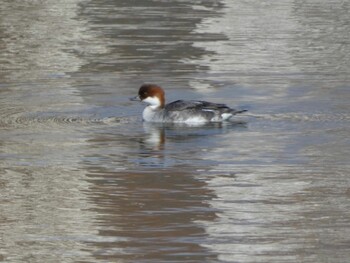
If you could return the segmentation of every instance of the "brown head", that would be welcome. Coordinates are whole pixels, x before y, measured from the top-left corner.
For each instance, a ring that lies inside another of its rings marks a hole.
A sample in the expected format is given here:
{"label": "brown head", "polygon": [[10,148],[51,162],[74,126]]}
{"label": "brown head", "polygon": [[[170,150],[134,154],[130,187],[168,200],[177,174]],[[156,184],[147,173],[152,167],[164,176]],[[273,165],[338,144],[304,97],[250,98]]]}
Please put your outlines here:
{"label": "brown head", "polygon": [[165,95],[164,91],[160,86],[153,84],[143,84],[140,88],[138,94],[139,99],[148,103],[155,106],[156,105],[157,105],[161,108],[163,108],[165,104]]}

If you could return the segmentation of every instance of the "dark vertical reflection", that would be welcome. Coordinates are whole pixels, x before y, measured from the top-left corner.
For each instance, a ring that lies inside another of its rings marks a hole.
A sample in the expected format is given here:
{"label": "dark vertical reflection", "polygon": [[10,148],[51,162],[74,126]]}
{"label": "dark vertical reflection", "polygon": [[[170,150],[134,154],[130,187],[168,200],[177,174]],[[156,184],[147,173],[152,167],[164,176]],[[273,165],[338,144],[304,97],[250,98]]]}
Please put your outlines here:
{"label": "dark vertical reflection", "polygon": [[[159,81],[164,82],[164,78],[168,78],[165,83],[179,82],[186,85],[182,79],[186,78],[186,75],[205,70],[207,67],[185,62],[186,60],[203,56],[209,52],[201,48],[194,47],[193,43],[198,40],[206,41],[225,38],[223,34],[199,34],[194,32],[195,26],[205,18],[218,15],[224,6],[218,1],[201,1],[196,5],[187,1],[154,1],[150,0],[129,2],[105,0],[106,1],[91,1],[81,5],[80,16],[89,21],[90,30],[100,37],[108,51],[99,57],[93,57],[82,68],[82,72],[101,71],[115,73],[118,79],[117,87],[124,88],[134,85],[138,86],[141,81]],[[126,87],[124,81],[128,81]]]}
{"label": "dark vertical reflection", "polygon": [[[217,218],[218,211],[209,204],[211,199],[215,199],[215,194],[210,190],[204,178],[198,177],[199,173],[203,168],[198,166],[203,146],[198,143],[214,133],[223,133],[220,129],[214,126],[199,128],[171,127],[163,127],[144,125],[145,133],[132,126],[117,129],[113,128],[96,134],[89,141],[90,147],[86,152],[82,165],[87,172],[88,182],[90,186],[86,195],[93,207],[88,210],[96,215],[95,221],[95,228],[99,231],[95,242],[90,242],[91,248],[91,254],[99,260],[113,261],[118,259],[133,260],[148,262],[171,260],[182,262],[209,262],[216,259],[216,254],[204,246],[207,242],[208,236],[203,222],[214,222]],[[194,159],[198,159],[197,164],[192,163]]]}
{"label": "dark vertical reflection", "polygon": [[[207,201],[215,197],[204,182],[196,177],[196,169],[192,166],[184,167],[185,163],[191,162],[191,158],[196,158],[195,143],[190,144],[192,148],[191,154],[187,153],[183,144],[179,144],[177,150],[164,147],[164,131],[150,129],[149,134],[134,130],[116,130],[101,134],[94,134],[90,140],[91,148],[85,156],[83,164],[88,173],[92,186],[86,194],[96,208],[92,211],[97,214],[96,228],[103,242],[92,242],[91,253],[99,260],[114,261],[120,259],[150,262],[172,260],[182,262],[191,262],[216,261],[216,254],[203,246],[207,237],[206,231],[201,222],[212,221],[216,219],[216,210],[211,208]],[[164,83],[169,87],[178,86],[186,86],[191,74],[205,71],[207,67],[185,62],[194,58],[198,58],[208,53],[203,49],[192,46],[197,39],[204,41],[223,38],[223,34],[198,34],[194,32],[197,23],[210,16],[217,16],[223,7],[219,1],[200,1],[197,5],[184,1],[148,1],[91,1],[81,4],[80,17],[88,21],[89,30],[98,36],[104,46],[105,53],[90,58],[85,56],[87,62],[75,76],[89,79],[93,72],[103,72],[108,75],[110,83],[106,83],[106,77],[91,78],[92,88],[80,87],[85,100],[96,100],[96,86],[104,86],[104,90],[112,93],[135,89],[144,81]],[[158,142],[157,135],[162,137]]]}
{"label": "dark vertical reflection", "polygon": [[206,240],[207,235],[205,229],[201,226],[200,221],[213,221],[216,217],[215,210],[208,205],[207,200],[214,197],[212,192],[207,189],[206,183],[195,178],[195,175],[182,168],[178,173],[176,169],[150,170],[143,172],[113,172],[97,167],[88,167],[91,186],[89,193],[91,200],[96,206],[94,212],[98,215],[96,227],[102,240],[109,236],[116,239],[109,242],[98,242],[94,244],[96,250],[92,254],[98,259],[108,260],[125,259],[141,260],[153,262],[166,260],[200,262],[213,260],[217,257],[207,249],[201,246]]}

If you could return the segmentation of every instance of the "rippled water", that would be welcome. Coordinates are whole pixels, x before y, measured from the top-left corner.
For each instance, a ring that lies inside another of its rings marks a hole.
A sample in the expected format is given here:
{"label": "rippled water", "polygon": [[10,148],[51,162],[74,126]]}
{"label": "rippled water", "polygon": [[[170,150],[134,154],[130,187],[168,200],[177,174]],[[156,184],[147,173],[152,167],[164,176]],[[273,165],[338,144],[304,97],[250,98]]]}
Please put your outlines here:
{"label": "rippled water", "polygon": [[[0,6],[0,261],[7,262],[294,262],[347,262],[350,256],[350,113],[350,42],[349,1],[258,1],[135,1],[41,0],[9,1],[3,0]],[[229,123],[199,126],[153,125],[142,123],[140,115],[144,106],[128,100],[143,82],[154,82],[166,88],[169,101],[181,98],[211,100],[250,110],[247,114]]]}

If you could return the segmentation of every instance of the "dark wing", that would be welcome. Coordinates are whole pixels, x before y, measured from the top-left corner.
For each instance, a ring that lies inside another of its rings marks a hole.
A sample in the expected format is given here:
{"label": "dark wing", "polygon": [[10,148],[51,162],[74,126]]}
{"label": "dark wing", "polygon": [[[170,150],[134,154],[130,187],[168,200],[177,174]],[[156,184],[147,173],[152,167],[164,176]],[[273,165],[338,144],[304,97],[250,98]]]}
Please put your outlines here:
{"label": "dark wing", "polygon": [[214,110],[219,110],[223,112],[229,112],[233,109],[231,109],[227,106],[224,104],[219,104],[203,101],[194,101],[190,100],[186,101],[182,100],[178,100],[173,102],[166,105],[165,109],[168,111],[173,111],[194,110],[209,110],[207,111]]}

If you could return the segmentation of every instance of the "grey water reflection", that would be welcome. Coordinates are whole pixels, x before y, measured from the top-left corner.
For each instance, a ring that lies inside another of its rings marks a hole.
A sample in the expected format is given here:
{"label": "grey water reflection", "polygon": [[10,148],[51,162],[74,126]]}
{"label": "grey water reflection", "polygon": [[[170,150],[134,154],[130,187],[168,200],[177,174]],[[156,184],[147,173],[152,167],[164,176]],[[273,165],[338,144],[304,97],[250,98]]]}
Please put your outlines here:
{"label": "grey water reflection", "polygon": [[155,171],[150,170],[130,172],[117,172],[109,171],[105,168],[93,167],[88,175],[94,185],[90,190],[94,192],[92,200],[100,205],[95,210],[98,214],[97,218],[100,237],[114,237],[116,240],[94,243],[95,248],[93,254],[97,259],[109,261],[113,260],[156,261],[185,261],[189,259],[195,261],[215,260],[217,255],[201,245],[199,241],[208,238],[204,227],[195,221],[213,221],[216,217],[215,210],[209,206],[206,200],[213,197],[211,191],[207,189],[204,181],[196,179],[192,174],[181,169],[178,173],[174,168]]}
{"label": "grey water reflection", "polygon": [[[108,132],[104,131],[90,141],[94,145],[93,156],[87,155],[84,159],[89,183],[93,185],[90,189],[93,194],[90,198],[99,206],[91,210],[97,212],[98,227],[100,235],[104,237],[115,237],[115,240],[95,244],[97,249],[94,255],[97,259],[112,260],[121,259],[139,261],[217,261],[217,254],[201,244],[208,239],[208,235],[202,223],[216,221],[218,210],[207,202],[217,197],[207,185],[206,179],[198,175],[208,167],[209,160],[201,160],[215,145],[207,138],[233,132],[243,132],[246,128],[244,123],[213,124],[200,126],[148,124],[144,123],[141,130],[137,126],[130,132],[130,123],[124,132],[111,128]],[[122,160],[123,164],[118,165]]]}
{"label": "grey water reflection", "polygon": [[[349,5],[347,1],[305,1],[285,0],[277,2],[237,1],[160,1],[18,0],[1,2],[0,8],[0,261],[13,262],[346,262],[350,256],[349,158],[350,40]],[[155,82],[165,87],[168,101],[185,98],[216,101],[249,109],[249,113],[229,123],[199,126],[157,125],[142,123],[140,116],[144,105],[131,103],[129,99],[143,82]]]}

